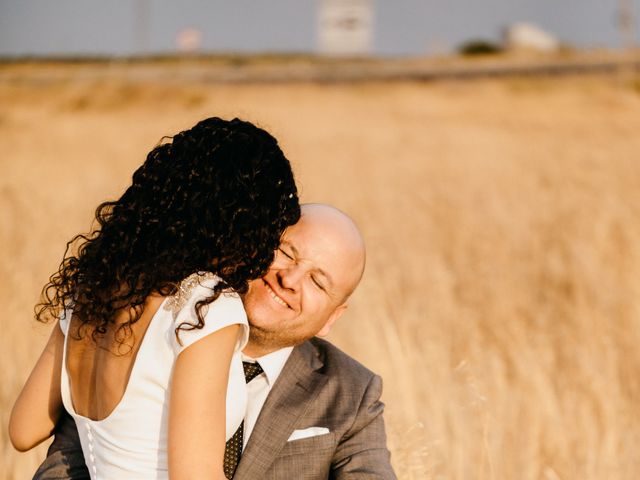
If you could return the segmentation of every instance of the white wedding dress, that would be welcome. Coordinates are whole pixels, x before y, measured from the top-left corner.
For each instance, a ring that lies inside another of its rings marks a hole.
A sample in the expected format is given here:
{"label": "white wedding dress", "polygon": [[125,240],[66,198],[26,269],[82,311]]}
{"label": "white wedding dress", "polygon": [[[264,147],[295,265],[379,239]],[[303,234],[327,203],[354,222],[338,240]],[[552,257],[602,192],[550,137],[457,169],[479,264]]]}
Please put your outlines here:
{"label": "white wedding dress", "polygon": [[195,305],[197,301],[209,296],[218,279],[211,274],[194,274],[184,281],[177,295],[164,300],[152,319],[142,340],[122,399],[106,418],[95,421],[75,413],[66,366],[67,334],[71,310],[65,311],[59,323],[65,336],[61,385],[62,400],[65,408],[76,422],[86,463],[92,480],[131,479],[168,479],[167,450],[167,436],[170,384],[174,362],[181,351],[198,340],[219,329],[234,324],[242,325],[231,363],[226,404],[226,439],[231,438],[244,417],[247,400],[246,386],[240,353],[248,340],[249,327],[241,300],[236,293],[223,293],[209,306],[204,318],[205,326],[201,329],[181,330],[179,335],[182,345],[176,339],[175,328],[183,322],[196,323]]}

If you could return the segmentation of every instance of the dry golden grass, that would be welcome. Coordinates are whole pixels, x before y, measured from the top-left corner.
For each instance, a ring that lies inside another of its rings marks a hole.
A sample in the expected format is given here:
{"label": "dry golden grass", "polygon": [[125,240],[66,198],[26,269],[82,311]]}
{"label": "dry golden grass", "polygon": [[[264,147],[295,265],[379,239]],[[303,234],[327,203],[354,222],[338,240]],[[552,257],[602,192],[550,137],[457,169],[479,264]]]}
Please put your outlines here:
{"label": "dry golden grass", "polygon": [[1,384],[0,475],[7,479],[29,478],[45,450],[18,455],[7,442],[8,412],[50,328],[34,324],[31,311],[40,289],[59,262],[66,239],[90,226],[93,209],[101,201],[118,195],[148,150],[164,135],[183,129],[208,115],[239,116],[256,122],[275,134],[295,166],[303,200],[332,202],[353,215],[365,233],[369,255],[367,271],[349,311],[333,332],[332,340],[385,378],[386,417],[394,464],[401,479],[635,479],[640,471],[640,205],[640,95],[626,79],[513,80],[430,84],[395,83],[336,85],[289,84],[271,85],[160,84],[122,79],[101,82],[83,79],[50,83],[0,82],[0,215],[0,312],[3,322],[0,350]]}

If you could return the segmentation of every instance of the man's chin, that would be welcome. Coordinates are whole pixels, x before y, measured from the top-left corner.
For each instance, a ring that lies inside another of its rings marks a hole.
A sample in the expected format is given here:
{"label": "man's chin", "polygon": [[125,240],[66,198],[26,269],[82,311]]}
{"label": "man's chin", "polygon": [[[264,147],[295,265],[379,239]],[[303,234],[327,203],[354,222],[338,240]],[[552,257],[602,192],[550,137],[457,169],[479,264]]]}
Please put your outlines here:
{"label": "man's chin", "polygon": [[252,335],[262,338],[267,339],[277,339],[286,337],[286,335],[283,335],[284,331],[282,328],[278,329],[270,325],[257,325],[249,322],[250,330],[250,339]]}
{"label": "man's chin", "polygon": [[284,338],[276,332],[258,327],[251,326],[249,332],[249,341],[247,347],[254,351],[259,351],[264,354],[289,346],[288,339]]}

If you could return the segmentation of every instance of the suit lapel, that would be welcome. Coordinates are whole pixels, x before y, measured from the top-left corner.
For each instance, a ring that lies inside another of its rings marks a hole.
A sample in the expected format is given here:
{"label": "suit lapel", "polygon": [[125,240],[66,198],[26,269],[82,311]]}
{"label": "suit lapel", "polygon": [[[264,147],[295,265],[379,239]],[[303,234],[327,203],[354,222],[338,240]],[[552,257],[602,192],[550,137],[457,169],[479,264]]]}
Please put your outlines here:
{"label": "suit lapel", "polygon": [[315,347],[308,341],[294,348],[279,377],[268,395],[234,476],[236,480],[261,478],[273,462],[295,428],[298,420],[312,403],[327,380],[326,376],[317,371],[322,367],[323,363],[318,357]]}

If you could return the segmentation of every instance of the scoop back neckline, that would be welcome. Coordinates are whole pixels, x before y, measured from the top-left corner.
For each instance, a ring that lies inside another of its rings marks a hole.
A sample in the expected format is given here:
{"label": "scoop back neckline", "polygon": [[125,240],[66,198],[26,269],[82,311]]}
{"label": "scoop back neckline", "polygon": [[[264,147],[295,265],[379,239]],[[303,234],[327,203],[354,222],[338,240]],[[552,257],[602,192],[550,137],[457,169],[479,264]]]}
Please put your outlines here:
{"label": "scoop back neckline", "polygon": [[162,301],[149,322],[144,334],[139,348],[133,360],[133,364],[124,390],[119,400],[108,414],[108,415],[101,419],[93,419],[87,416],[77,413],[73,399],[71,385],[71,378],[68,371],[67,366],[68,330],[71,326],[71,316],[69,316],[69,323],[64,341],[63,358],[63,368],[66,385],[67,395],[69,402],[68,409],[70,414],[74,417],[86,422],[90,422],[95,424],[104,423],[110,419],[113,418],[124,402],[130,389],[131,384],[135,374],[138,369],[139,359],[147,341],[146,340],[155,320],[162,311],[165,304],[170,297],[166,296]]}

